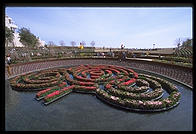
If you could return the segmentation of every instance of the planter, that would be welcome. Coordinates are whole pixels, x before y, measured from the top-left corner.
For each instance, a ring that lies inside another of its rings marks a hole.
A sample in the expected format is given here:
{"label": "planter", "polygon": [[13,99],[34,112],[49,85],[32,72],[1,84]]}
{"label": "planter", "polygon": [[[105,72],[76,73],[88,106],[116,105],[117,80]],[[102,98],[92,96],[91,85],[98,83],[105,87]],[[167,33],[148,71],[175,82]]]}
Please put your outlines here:
{"label": "planter", "polygon": [[96,96],[96,97],[107,104],[108,104],[117,108],[130,111],[141,112],[160,112],[169,110],[175,107],[181,103],[179,102],[178,102],[174,105],[170,107],[159,109],[149,110],[143,109],[139,109],[127,107],[120,105],[117,104],[107,100],[97,95]]}
{"label": "planter", "polygon": [[44,105],[47,105],[51,103],[56,101],[61,98],[72,92],[72,90],[69,91],[71,92],[68,92],[62,95],[57,97],[54,99],[48,102],[45,102]]}

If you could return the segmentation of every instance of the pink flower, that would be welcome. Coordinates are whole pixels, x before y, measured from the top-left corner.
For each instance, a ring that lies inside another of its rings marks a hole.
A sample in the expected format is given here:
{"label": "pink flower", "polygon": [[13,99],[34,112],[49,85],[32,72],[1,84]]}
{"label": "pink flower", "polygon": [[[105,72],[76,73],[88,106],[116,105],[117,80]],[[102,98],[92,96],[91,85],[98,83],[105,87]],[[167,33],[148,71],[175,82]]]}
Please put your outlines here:
{"label": "pink flower", "polygon": [[139,100],[139,104],[143,104],[143,102]]}
{"label": "pink flower", "polygon": [[114,100],[118,100],[120,98],[113,96],[109,97]]}

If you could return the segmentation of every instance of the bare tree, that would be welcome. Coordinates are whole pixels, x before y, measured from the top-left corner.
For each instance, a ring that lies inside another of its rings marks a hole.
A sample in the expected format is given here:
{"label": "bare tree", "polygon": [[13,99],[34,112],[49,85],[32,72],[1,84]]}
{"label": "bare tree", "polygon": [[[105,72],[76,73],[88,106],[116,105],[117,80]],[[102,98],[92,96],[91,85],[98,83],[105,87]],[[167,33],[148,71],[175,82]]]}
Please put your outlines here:
{"label": "bare tree", "polygon": [[86,46],[86,42],[84,41],[83,41],[80,43],[84,46]]}
{"label": "bare tree", "polygon": [[53,41],[49,41],[47,46],[48,46],[49,53],[52,57],[54,54],[54,50],[50,47],[52,47],[56,46]]}
{"label": "bare tree", "polygon": [[175,47],[177,45],[178,50],[183,40],[181,39],[183,38],[177,38],[175,41]]}
{"label": "bare tree", "polygon": [[64,46],[65,44],[63,40],[59,41],[60,46]]}
{"label": "bare tree", "polygon": [[95,45],[95,41],[93,41],[90,43],[93,48]]}
{"label": "bare tree", "polygon": [[69,42],[71,43],[71,44],[73,48],[76,44],[76,42],[74,41]]}
{"label": "bare tree", "polygon": [[53,41],[49,41],[48,43],[48,47],[55,46],[56,46]]}

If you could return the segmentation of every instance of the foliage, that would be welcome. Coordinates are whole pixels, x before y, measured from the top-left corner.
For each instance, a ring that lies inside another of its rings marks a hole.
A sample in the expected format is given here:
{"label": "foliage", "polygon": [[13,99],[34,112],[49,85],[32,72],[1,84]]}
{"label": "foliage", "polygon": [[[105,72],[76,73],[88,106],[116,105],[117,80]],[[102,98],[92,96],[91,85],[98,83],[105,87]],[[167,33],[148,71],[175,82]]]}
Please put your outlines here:
{"label": "foliage", "polygon": [[174,53],[175,56],[184,57],[189,58],[193,56],[193,51],[192,53],[193,50],[189,48],[185,47],[180,48],[182,49],[177,49]]}
{"label": "foliage", "polygon": [[161,57],[161,60],[173,61],[178,62],[191,63],[192,63],[192,58],[179,57],[167,56],[165,57]]}
{"label": "foliage", "polygon": [[192,46],[192,39],[189,39],[189,38],[185,41],[183,41],[182,46],[182,47],[186,47],[191,48]]}
{"label": "foliage", "polygon": [[14,37],[13,31],[7,27],[5,27],[5,37],[6,43],[11,42],[13,41]]}
{"label": "foliage", "polygon": [[173,61],[163,60],[153,59],[153,61],[164,63],[170,64],[177,65],[185,67],[189,67],[192,68],[193,66],[193,64],[191,63],[177,62]]}
{"label": "foliage", "polygon": [[19,29],[20,41],[21,43],[22,41],[22,44],[29,48],[33,48],[37,46],[38,46],[39,41],[37,37],[33,34],[31,33],[29,29],[22,27],[24,28]]}

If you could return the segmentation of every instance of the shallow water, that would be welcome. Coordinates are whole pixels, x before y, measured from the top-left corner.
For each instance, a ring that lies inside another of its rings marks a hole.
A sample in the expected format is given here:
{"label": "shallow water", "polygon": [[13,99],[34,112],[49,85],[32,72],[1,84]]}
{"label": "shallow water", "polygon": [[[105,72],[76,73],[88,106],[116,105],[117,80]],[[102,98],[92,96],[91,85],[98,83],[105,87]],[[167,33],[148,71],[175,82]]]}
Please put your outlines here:
{"label": "shallow water", "polygon": [[177,131],[186,131],[192,130],[193,114],[193,102],[192,91],[178,83],[174,82],[177,86],[182,95],[181,98],[180,104],[176,107],[168,111],[156,113],[140,113],[119,109],[115,107],[108,105],[100,100],[96,98],[96,96],[88,94],[72,93],[51,104],[47,106],[43,105],[43,101],[38,101],[34,100],[36,92],[20,92],[12,90],[10,86],[8,81],[6,79],[5,84],[5,127],[6,131],[55,131],[62,130],[66,131],[79,130],[95,130],[102,131],[100,130],[133,131]]}

